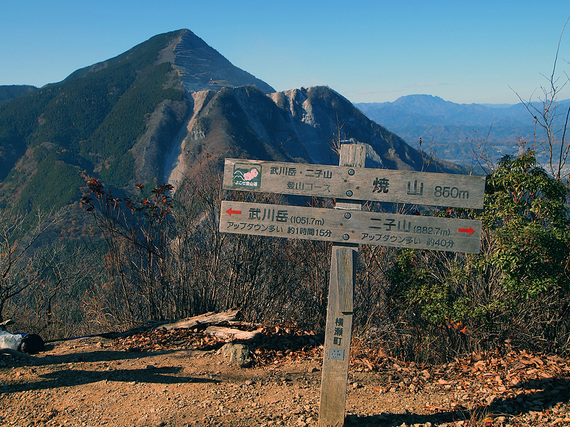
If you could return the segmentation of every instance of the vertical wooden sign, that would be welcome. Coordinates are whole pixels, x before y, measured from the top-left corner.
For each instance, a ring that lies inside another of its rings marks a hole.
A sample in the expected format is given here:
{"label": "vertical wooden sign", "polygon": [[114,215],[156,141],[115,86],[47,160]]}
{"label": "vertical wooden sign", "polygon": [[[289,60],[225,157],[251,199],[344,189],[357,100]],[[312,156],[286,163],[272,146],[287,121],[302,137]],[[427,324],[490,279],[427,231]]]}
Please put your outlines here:
{"label": "vertical wooden sign", "polygon": [[[355,276],[355,269],[358,250],[358,244],[348,244],[334,243],[332,250],[326,324],[320,401],[319,426],[343,426],[345,417],[346,397],[349,364],[353,314],[353,303]],[[340,159],[340,166],[365,167],[366,146],[359,144],[341,146]],[[361,201],[339,200],[336,204],[336,209],[353,210],[361,210]]]}

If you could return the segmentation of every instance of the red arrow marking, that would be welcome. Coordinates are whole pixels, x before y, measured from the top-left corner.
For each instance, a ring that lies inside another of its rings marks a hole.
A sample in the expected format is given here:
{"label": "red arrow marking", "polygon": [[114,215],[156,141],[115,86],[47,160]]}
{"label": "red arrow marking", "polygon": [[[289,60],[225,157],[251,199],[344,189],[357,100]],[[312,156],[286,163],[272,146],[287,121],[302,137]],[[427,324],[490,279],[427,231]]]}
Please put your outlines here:
{"label": "red arrow marking", "polygon": [[465,228],[460,228],[459,227],[458,232],[463,233],[468,233],[468,235],[470,235],[474,233],[476,231],[471,227],[467,228],[469,229]]}
{"label": "red arrow marking", "polygon": [[233,210],[230,208],[225,212],[227,213],[231,216],[233,214],[241,214],[241,211]]}

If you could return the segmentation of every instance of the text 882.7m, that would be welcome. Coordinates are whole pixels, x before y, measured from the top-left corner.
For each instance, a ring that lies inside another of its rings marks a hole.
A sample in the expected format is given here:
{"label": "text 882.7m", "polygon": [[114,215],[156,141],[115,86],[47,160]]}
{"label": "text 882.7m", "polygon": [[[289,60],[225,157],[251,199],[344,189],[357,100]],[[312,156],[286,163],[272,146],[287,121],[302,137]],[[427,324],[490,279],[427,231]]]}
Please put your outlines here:
{"label": "text 882.7m", "polygon": [[418,225],[413,227],[413,233],[417,234],[421,234],[441,236],[448,236],[451,234],[451,230],[448,227],[447,229],[438,227]]}

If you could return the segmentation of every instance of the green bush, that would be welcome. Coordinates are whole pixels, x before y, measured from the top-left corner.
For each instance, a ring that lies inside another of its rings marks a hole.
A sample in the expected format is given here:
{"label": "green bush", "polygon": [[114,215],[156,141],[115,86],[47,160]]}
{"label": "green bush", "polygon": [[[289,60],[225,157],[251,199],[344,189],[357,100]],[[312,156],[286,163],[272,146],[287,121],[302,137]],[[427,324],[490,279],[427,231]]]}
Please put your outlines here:
{"label": "green bush", "polygon": [[543,169],[536,165],[536,160],[533,152],[528,151],[516,158],[508,156],[502,159],[497,170],[490,175],[487,181],[486,208],[482,218],[486,227],[496,235],[496,248],[488,262],[501,272],[501,285],[510,296],[509,303],[513,304],[525,299],[536,297],[541,293],[560,289],[568,290],[569,282],[567,261],[569,252],[568,213],[566,208],[567,190],[562,183],[550,177]]}
{"label": "green bush", "polygon": [[390,285],[386,293],[390,321],[399,334],[408,337],[405,345],[399,340],[393,347],[401,355],[416,359],[443,359],[459,353],[509,346],[560,352],[569,351],[570,329],[569,305],[570,301],[570,238],[567,205],[567,188],[537,165],[533,152],[528,151],[517,157],[505,156],[487,179],[484,211],[457,213],[473,218],[480,218],[483,222],[482,250],[480,254],[456,254],[400,249],[386,277]]}

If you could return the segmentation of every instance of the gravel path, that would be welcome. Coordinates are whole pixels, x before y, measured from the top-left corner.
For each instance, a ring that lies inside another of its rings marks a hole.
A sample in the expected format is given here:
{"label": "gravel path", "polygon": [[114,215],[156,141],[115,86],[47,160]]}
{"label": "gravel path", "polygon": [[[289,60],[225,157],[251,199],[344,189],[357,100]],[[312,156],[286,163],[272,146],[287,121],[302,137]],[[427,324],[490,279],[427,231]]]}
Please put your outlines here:
{"label": "gravel path", "polygon": [[[88,338],[58,343],[39,355],[0,355],[0,426],[318,426],[321,351],[318,344],[309,352],[306,347],[295,352],[273,352],[271,358],[259,356],[258,363],[246,369],[233,365],[215,348],[206,351],[180,347],[181,340],[178,336],[179,348],[139,351],[125,351],[124,343],[101,338]],[[443,366],[419,366],[397,362],[388,358],[371,359],[357,354],[351,366],[347,399],[347,425],[372,426],[557,426],[570,425],[570,360],[524,353],[513,353],[501,358],[490,355],[459,360]]]}

